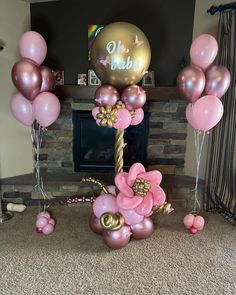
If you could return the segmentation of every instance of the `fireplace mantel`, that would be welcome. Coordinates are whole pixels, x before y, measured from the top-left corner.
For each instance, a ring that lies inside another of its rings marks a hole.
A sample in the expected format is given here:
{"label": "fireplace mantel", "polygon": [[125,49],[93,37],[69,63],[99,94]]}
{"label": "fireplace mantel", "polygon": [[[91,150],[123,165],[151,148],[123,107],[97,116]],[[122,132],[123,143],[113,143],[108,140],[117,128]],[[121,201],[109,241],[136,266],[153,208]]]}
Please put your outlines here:
{"label": "fireplace mantel", "polygon": [[[55,88],[55,93],[59,98],[63,100],[67,98],[80,99],[93,99],[97,87],[93,86],[89,86],[69,85],[57,85],[56,90]],[[183,98],[180,94],[177,88],[178,87],[144,87],[145,90],[147,95],[147,99],[150,100],[166,100],[164,99],[170,100],[168,99],[175,100],[182,100]]]}

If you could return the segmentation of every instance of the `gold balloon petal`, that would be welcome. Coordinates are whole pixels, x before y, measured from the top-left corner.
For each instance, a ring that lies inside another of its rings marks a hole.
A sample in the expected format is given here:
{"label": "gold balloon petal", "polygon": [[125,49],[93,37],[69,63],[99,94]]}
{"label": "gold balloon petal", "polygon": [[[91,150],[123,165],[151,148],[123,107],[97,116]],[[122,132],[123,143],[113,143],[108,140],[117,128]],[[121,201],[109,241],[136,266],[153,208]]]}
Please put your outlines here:
{"label": "gold balloon petal", "polygon": [[98,113],[100,114],[97,114],[96,118],[97,116],[97,119],[103,119],[104,118],[104,114]]}
{"label": "gold balloon petal", "polygon": [[105,83],[111,84],[120,88],[133,84],[137,84],[142,79],[143,75],[147,70],[150,64],[151,54],[150,46],[148,40],[143,32],[139,28],[132,24],[125,22],[117,22],[106,26],[96,37],[93,43],[91,51],[91,60],[96,73],[102,82]]}
{"label": "gold balloon petal", "polygon": [[104,107],[100,107],[99,109],[99,113],[106,114],[106,109]]}

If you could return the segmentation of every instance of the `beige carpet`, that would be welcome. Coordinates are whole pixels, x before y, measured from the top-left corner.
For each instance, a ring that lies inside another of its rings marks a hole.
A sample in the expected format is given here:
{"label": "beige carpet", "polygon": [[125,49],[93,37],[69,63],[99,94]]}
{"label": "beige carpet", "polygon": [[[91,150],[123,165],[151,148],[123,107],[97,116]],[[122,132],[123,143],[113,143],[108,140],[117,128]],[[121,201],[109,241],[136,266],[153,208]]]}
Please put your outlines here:
{"label": "beige carpet", "polygon": [[165,216],[155,217],[156,230],[151,238],[141,241],[132,240],[126,248],[114,251],[106,247],[100,237],[92,233],[89,228],[88,223],[90,208],[83,206],[63,207],[51,208],[58,223],[55,232],[52,236],[43,236],[36,234],[34,229],[35,217],[37,213],[36,208],[29,208],[22,214],[16,214],[12,220],[0,225],[0,294],[28,294],[102,294],[228,294],[236,294],[236,228],[219,215],[205,214],[207,223],[205,228],[200,234],[193,236],[187,233],[183,227],[182,222],[183,212],[176,212],[169,216]]}

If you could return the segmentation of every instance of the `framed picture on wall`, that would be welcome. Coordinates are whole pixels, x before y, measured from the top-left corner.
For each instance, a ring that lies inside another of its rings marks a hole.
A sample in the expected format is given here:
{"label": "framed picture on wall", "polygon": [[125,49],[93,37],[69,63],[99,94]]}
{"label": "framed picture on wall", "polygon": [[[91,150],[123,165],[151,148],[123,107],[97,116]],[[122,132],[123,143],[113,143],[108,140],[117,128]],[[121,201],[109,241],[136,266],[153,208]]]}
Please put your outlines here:
{"label": "framed picture on wall", "polygon": [[155,85],[155,78],[154,71],[149,71],[145,74],[144,75],[142,79],[142,86],[149,87],[154,87]]}
{"label": "framed picture on wall", "polygon": [[79,73],[78,76],[77,84],[81,86],[86,86],[87,84],[87,74],[83,73]]}
{"label": "framed picture on wall", "polygon": [[100,79],[99,79],[94,71],[95,70],[89,69],[88,72],[88,85],[91,86],[97,86],[101,85],[101,83]]}
{"label": "framed picture on wall", "polygon": [[64,85],[64,71],[60,70],[56,70],[54,71],[54,70],[52,71],[55,77],[56,81],[56,85]]}

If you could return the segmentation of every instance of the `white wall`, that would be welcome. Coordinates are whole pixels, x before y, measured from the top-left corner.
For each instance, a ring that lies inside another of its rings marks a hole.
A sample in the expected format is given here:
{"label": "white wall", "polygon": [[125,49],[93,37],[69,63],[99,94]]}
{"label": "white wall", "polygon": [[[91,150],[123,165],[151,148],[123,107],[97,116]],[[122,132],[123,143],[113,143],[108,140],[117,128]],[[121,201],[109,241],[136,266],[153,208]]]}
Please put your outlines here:
{"label": "white wall", "polygon": [[[193,39],[202,34],[208,33],[216,37],[217,36],[217,32],[219,17],[219,12],[214,15],[207,14],[207,10],[213,5],[217,5],[229,3],[231,1],[227,0],[196,0],[195,9],[194,19],[193,34]],[[194,139],[194,135],[192,127],[188,125],[187,142],[185,161],[185,175],[196,176],[196,163],[195,158]],[[205,179],[205,169],[207,156],[208,136],[206,136],[206,140],[204,146],[201,162],[200,169],[199,177]]]}
{"label": "white wall", "polygon": [[33,168],[32,149],[30,139],[30,134],[28,128],[22,125],[14,119],[10,112],[9,103],[12,96],[16,91],[11,81],[11,69],[15,62],[20,58],[18,54],[18,42],[22,33],[30,29],[30,4],[20,0],[0,0],[0,39],[6,43],[5,49],[0,52],[0,178],[9,177],[32,172]]}

